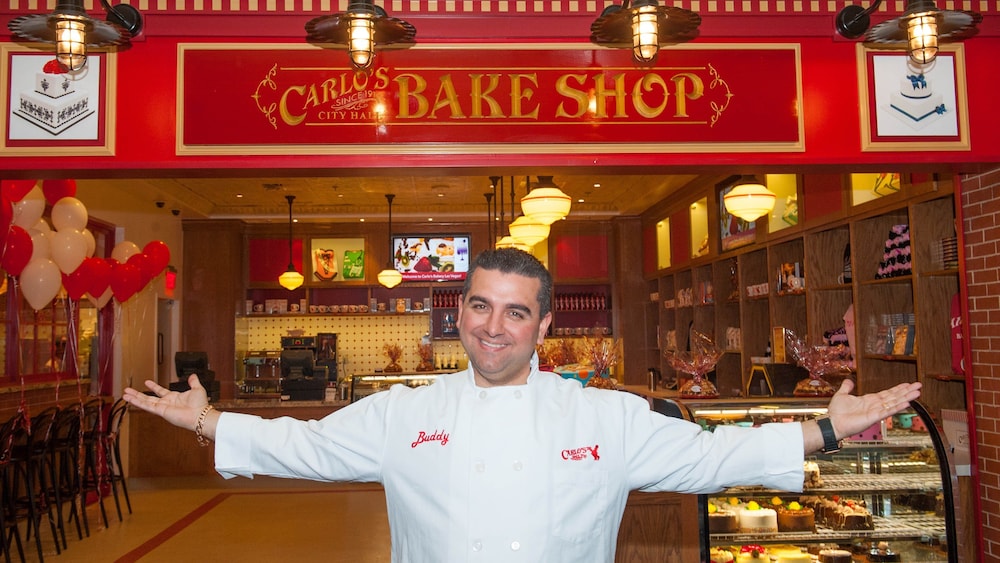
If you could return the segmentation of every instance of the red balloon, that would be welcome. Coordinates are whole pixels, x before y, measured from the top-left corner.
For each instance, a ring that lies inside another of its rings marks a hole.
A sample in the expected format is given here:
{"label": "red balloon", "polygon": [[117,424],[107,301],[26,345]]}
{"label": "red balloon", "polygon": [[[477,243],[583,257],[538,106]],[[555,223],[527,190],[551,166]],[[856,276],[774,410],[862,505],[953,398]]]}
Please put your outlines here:
{"label": "red balloon", "polygon": [[51,179],[42,181],[42,189],[45,199],[50,205],[54,205],[56,202],[65,197],[76,197],[77,188],[75,180],[69,179]]}
{"label": "red balloon", "polygon": [[113,269],[112,261],[116,264],[118,263],[112,259],[107,260],[95,257],[88,257],[83,262],[91,264],[87,267],[90,272],[88,283],[87,292],[96,299],[99,299],[109,287]]}
{"label": "red balloon", "polygon": [[17,202],[22,200],[31,190],[36,185],[36,180],[4,180],[0,182],[0,192],[12,202]]}
{"label": "red balloon", "polygon": [[113,295],[119,303],[123,303],[141,289],[141,274],[139,268],[132,264],[120,264],[113,268],[110,284]]}
{"label": "red balloon", "polygon": [[154,266],[152,261],[145,253],[137,253],[128,258],[126,264],[135,266],[138,270],[140,274],[140,278],[141,282],[139,288],[141,289],[147,286],[158,273],[158,271],[154,271]]}
{"label": "red balloon", "polygon": [[164,270],[169,265],[170,259],[170,252],[168,247],[163,241],[151,241],[143,247],[142,252],[150,258],[154,267],[153,278]]}
{"label": "red balloon", "polygon": [[33,250],[33,244],[30,236],[26,230],[17,225],[10,225],[0,259],[0,264],[10,275],[19,276],[30,260]]}
{"label": "red balloon", "polygon": [[8,234],[8,228],[11,224],[13,220],[13,206],[8,196],[0,192],[0,246],[2,246]]}
{"label": "red balloon", "polygon": [[85,260],[78,268],[69,274],[62,273],[62,283],[70,299],[77,300],[81,299],[87,292],[91,274],[90,269],[92,263]]}

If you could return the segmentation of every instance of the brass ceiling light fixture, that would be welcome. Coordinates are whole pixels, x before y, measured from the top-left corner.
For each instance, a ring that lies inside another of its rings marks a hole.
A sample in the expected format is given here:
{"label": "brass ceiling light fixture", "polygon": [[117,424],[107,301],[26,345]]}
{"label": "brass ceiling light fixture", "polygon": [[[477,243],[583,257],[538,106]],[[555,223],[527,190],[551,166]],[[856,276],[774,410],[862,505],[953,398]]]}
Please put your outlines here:
{"label": "brass ceiling light fixture", "polygon": [[905,50],[914,63],[921,65],[930,63],[936,58],[939,43],[956,42],[978,34],[978,24],[982,22],[981,14],[969,11],[939,10],[933,0],[908,0],[903,15],[878,24],[869,30],[870,16],[881,4],[883,0],[874,0],[868,8],[850,4],[838,12],[835,22],[836,31],[845,38],[854,39],[864,35],[864,44],[872,49]]}
{"label": "brass ceiling light fixture", "polygon": [[386,268],[377,274],[377,278],[378,282],[385,287],[391,289],[402,283],[402,274],[394,267],[393,260],[392,216],[392,205],[395,195],[390,193],[385,195],[388,203],[388,248],[389,250]]}
{"label": "brass ceiling light fixture", "polygon": [[292,227],[293,223],[292,212],[292,206],[295,199],[295,195],[287,195],[286,198],[289,208],[289,232],[288,236],[289,260],[287,270],[278,277],[279,284],[287,290],[292,290],[296,289],[302,285],[304,281],[303,275],[296,270],[293,259],[293,236]]}
{"label": "brass ceiling light fixture", "polygon": [[78,71],[86,66],[88,47],[117,47],[123,49],[129,47],[131,38],[139,34],[143,26],[143,18],[137,9],[127,4],[111,6],[107,0],[101,0],[101,4],[107,15],[107,22],[92,19],[87,14],[82,0],[58,0],[54,11],[49,14],[36,14],[17,17],[8,23],[9,30],[18,38],[28,41],[56,44],[56,59],[70,71]]}
{"label": "brass ceiling light fixture", "polygon": [[698,35],[701,17],[693,11],[671,6],[659,6],[657,0],[623,0],[621,5],[608,5],[591,25],[591,42],[601,45],[616,48],[631,48],[634,60],[641,64],[652,64],[656,60],[660,47],[692,40]]}
{"label": "brass ceiling light fixture", "polygon": [[352,65],[355,70],[366,70],[373,64],[375,50],[386,45],[412,43],[417,32],[413,25],[401,19],[389,17],[383,8],[374,4],[373,0],[351,0],[346,12],[317,17],[306,23],[307,41],[313,43],[342,45],[347,47]]}

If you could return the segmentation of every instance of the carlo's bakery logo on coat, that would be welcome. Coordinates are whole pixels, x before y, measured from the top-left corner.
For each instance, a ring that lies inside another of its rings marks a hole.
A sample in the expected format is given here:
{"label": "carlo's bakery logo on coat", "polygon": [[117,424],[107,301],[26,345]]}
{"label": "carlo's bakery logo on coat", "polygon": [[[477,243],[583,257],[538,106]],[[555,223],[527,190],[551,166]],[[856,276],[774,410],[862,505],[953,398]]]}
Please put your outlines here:
{"label": "carlo's bakery logo on coat", "polygon": [[561,458],[565,460],[578,461],[589,459],[596,461],[600,459],[599,453],[598,452],[599,444],[595,444],[594,446],[586,446],[570,449],[561,450]]}

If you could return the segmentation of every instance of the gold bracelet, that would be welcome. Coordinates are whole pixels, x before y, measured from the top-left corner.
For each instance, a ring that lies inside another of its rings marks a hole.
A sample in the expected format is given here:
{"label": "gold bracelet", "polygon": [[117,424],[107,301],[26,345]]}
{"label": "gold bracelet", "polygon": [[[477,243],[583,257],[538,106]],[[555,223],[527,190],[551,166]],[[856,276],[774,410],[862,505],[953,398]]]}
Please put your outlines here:
{"label": "gold bracelet", "polygon": [[195,431],[198,444],[203,447],[207,446],[212,442],[203,435],[204,423],[208,413],[213,409],[212,404],[207,404],[201,411],[198,417]]}

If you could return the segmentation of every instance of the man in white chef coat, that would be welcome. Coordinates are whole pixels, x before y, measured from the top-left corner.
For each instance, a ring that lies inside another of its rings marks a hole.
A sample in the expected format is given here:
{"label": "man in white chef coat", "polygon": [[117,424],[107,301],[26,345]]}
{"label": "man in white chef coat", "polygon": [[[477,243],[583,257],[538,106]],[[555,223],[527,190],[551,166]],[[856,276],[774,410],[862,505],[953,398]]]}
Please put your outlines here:
{"label": "man in white chef coat", "polygon": [[538,369],[535,351],[551,321],[552,278],[542,264],[527,252],[505,248],[479,254],[467,276],[457,321],[460,338],[469,358],[468,370],[438,377],[434,384],[414,389],[399,385],[341,409],[320,420],[268,419],[213,410],[197,378],[190,379],[191,391],[178,394],[147,380],[154,397],[127,388],[125,400],[195,433],[200,442],[215,440],[215,469],[227,477],[259,474],[327,481],[372,481],[385,486],[394,562],[611,562],[629,490],[707,493],[737,485],[758,485],[792,491],[803,489],[803,456],[859,432],[902,409],[920,394],[918,382],[859,397],[848,394],[854,387],[849,380],[831,400],[825,421],[767,424],[757,428],[723,426],[709,433],[693,423],[652,412],[646,400],[630,393],[584,388],[576,382]]}

